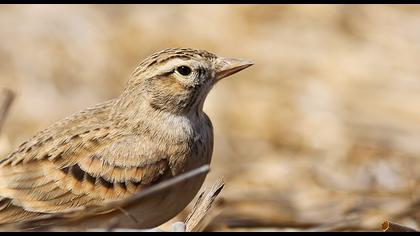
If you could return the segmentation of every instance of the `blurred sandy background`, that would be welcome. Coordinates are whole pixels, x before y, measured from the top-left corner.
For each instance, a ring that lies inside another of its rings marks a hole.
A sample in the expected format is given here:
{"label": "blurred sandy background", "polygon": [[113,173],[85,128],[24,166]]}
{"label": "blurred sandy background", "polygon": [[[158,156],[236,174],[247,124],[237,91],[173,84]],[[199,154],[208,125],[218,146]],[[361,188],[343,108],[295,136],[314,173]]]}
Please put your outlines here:
{"label": "blurred sandy background", "polygon": [[217,213],[211,220],[206,230],[379,230],[381,221],[391,220],[413,227],[420,227],[420,6],[373,5],[127,5],[1,5],[0,10],[0,87],[12,88],[18,94],[0,139],[0,154],[5,155],[24,140],[53,122],[81,109],[116,96],[120,93],[136,64],[153,52],[170,47],[189,47],[205,49],[222,56],[238,57],[253,60],[256,65],[219,83],[210,94],[204,109],[212,119],[215,129],[215,148],[211,172],[207,184],[219,176],[224,176],[226,186],[221,195]]}

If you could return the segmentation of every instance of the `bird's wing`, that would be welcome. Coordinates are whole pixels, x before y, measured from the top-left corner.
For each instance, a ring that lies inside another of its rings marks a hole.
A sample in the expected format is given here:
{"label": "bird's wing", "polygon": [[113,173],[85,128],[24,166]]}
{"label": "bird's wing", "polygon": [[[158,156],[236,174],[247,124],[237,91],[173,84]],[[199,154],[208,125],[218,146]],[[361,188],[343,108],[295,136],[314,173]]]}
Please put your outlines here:
{"label": "bird's wing", "polygon": [[[139,136],[115,134],[105,125],[94,125],[88,123],[76,129],[62,129],[63,134],[55,134],[54,138],[48,137],[48,132],[41,133],[21,146],[18,150],[2,160],[0,166],[0,224],[24,220],[41,214],[61,212],[75,207],[100,203],[107,200],[121,199],[129,196],[158,180],[167,173],[168,165],[166,157],[149,139]],[[55,130],[60,130],[61,126],[68,127],[77,124],[76,118],[62,123],[62,125],[55,125]]]}

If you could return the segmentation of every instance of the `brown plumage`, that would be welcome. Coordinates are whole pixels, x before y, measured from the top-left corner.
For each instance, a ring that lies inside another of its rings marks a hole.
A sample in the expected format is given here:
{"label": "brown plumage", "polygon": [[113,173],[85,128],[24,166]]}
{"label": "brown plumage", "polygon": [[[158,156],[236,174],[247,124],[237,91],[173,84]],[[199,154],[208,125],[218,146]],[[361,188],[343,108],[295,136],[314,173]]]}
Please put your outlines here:
{"label": "brown plumage", "polygon": [[[243,60],[222,58],[203,50],[185,49],[166,49],[147,58],[136,68],[121,96],[72,115],[40,132],[19,146],[16,151],[0,160],[0,224],[22,221],[46,214],[60,212],[80,206],[100,204],[106,201],[124,199],[145,188],[161,181],[210,162],[213,148],[212,122],[202,110],[204,101],[209,91],[216,82],[253,64]],[[140,227],[152,227],[163,223],[173,217],[191,201],[201,186],[204,179],[198,179],[190,189],[180,191],[169,198],[173,201],[167,204],[159,203],[164,209],[156,207],[151,214],[145,215]]]}

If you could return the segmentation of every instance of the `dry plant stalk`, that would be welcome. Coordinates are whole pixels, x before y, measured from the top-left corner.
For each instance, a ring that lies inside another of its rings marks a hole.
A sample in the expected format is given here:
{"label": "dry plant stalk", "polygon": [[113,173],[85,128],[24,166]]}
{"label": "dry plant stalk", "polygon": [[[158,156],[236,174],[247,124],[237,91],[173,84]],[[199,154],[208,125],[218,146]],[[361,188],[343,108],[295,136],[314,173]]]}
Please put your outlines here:
{"label": "dry plant stalk", "polygon": [[8,112],[9,111],[15,96],[13,92],[11,90],[7,89],[2,89],[2,91],[0,93],[0,133],[7,116]]}
{"label": "dry plant stalk", "polygon": [[385,221],[382,225],[382,231],[385,232],[417,232],[416,230],[409,227],[398,224],[393,222],[387,221]]}
{"label": "dry plant stalk", "polygon": [[186,232],[196,232],[200,231],[205,228],[206,224],[203,221],[205,217],[209,211],[214,201],[218,195],[222,190],[224,186],[224,182],[220,177],[215,184],[208,190],[201,193],[198,198],[186,220]]}

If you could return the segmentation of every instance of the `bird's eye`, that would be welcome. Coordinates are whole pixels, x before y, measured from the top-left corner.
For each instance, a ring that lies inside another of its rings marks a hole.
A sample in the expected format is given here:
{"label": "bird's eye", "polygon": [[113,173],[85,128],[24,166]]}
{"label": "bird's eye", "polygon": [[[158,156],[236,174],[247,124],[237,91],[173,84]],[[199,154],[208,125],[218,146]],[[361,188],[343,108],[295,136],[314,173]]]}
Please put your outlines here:
{"label": "bird's eye", "polygon": [[190,67],[186,66],[180,66],[176,68],[176,71],[180,74],[184,76],[189,76],[187,75],[191,74],[192,71]]}

